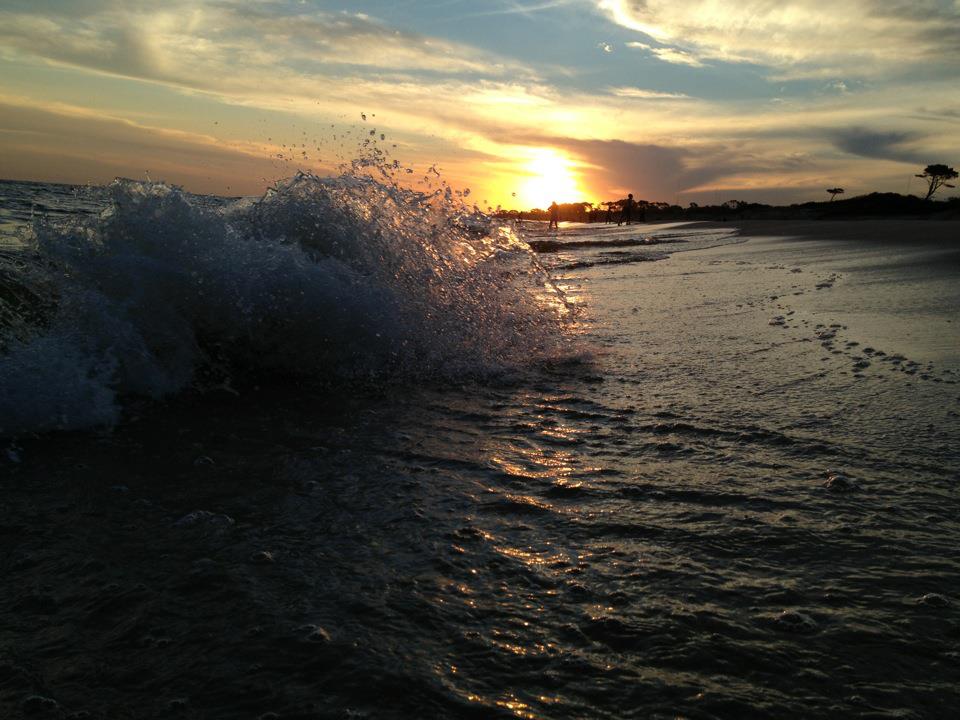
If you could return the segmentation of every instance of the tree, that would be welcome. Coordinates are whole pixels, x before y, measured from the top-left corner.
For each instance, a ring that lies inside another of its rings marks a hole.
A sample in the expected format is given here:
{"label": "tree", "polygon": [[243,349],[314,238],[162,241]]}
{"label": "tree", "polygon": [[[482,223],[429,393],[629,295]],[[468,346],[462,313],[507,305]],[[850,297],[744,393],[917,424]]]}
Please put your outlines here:
{"label": "tree", "polygon": [[836,195],[842,194],[845,192],[843,188],[837,187],[825,190],[831,195],[831,202],[833,201]]}
{"label": "tree", "polygon": [[917,174],[916,177],[924,179],[928,182],[928,190],[924,200],[930,200],[935,193],[942,187],[954,188],[955,186],[947,182],[947,181],[958,177],[958,172],[954,169],[944,164],[932,164],[927,166],[922,174]]}

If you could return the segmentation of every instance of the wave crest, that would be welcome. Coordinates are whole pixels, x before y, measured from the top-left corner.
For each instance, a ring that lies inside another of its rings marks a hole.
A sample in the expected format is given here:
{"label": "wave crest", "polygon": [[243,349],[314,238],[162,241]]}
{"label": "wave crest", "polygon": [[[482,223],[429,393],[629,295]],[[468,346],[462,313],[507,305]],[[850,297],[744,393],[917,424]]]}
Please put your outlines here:
{"label": "wave crest", "polygon": [[426,195],[357,175],[329,178],[300,174],[274,187],[261,198],[220,205],[161,183],[118,180],[102,189],[108,208],[98,216],[65,223],[37,220],[19,252],[7,251],[0,260],[0,434],[86,426],[116,422],[125,395],[161,397],[198,384],[200,378],[279,373],[328,380],[377,380],[389,376],[463,377],[516,369],[565,352],[570,306],[525,243],[478,212],[471,213],[445,189]]}

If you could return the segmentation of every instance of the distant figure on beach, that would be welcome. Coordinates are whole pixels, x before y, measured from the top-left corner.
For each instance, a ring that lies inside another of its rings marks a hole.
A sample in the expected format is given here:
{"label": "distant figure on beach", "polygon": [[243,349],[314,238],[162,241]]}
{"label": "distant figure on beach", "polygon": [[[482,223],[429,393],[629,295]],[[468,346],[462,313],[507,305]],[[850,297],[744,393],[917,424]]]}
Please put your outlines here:
{"label": "distant figure on beach", "polygon": [[560,208],[554,200],[549,208],[549,222],[548,229],[554,228],[559,229],[558,226],[560,212]]}
{"label": "distant figure on beach", "polygon": [[621,216],[618,222],[618,226],[624,223],[630,224],[635,204],[632,193],[631,192],[623,203]]}

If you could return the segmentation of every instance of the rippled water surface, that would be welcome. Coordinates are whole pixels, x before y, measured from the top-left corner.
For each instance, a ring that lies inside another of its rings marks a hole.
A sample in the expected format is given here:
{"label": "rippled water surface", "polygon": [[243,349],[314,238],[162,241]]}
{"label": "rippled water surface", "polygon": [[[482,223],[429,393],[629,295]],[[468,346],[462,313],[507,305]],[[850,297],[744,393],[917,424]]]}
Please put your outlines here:
{"label": "rippled water surface", "polygon": [[952,718],[960,706],[960,615],[958,484],[960,477],[960,331],[956,248],[741,237],[727,228],[643,226],[596,229],[571,226],[552,239],[561,243],[637,239],[642,245],[560,247],[540,256],[582,314],[583,355],[484,380],[400,381],[352,390],[306,381],[171,399],[129,408],[116,430],[19,440],[9,448],[0,490],[4,583],[0,596],[0,706],[7,712],[90,713],[90,717],[301,718]]}

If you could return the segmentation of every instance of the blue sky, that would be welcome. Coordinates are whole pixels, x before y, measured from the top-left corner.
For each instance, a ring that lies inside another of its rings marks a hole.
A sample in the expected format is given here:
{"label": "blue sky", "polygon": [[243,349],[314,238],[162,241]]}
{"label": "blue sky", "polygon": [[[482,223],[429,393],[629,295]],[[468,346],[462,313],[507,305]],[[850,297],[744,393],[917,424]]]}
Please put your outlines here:
{"label": "blue sky", "polygon": [[744,199],[784,202],[826,198],[825,188],[840,185],[849,195],[874,190],[919,191],[913,175],[931,162],[958,165],[960,148],[960,3],[956,0],[740,0],[448,0],[376,2],[139,0],[73,0],[69,2],[8,0],[0,7],[0,176],[100,183],[117,176],[162,178],[202,192],[251,194],[297,169],[333,173],[374,126],[395,158],[420,170],[435,163],[454,187],[471,187],[478,201],[524,206],[577,199],[602,200],[632,192],[645,199],[687,203]]}

